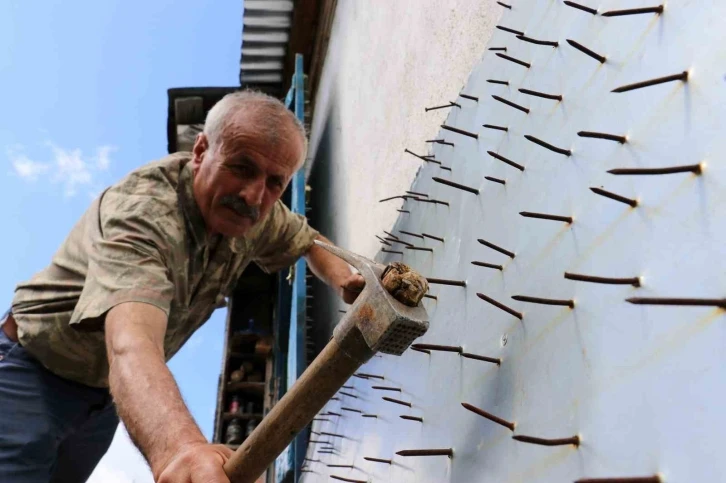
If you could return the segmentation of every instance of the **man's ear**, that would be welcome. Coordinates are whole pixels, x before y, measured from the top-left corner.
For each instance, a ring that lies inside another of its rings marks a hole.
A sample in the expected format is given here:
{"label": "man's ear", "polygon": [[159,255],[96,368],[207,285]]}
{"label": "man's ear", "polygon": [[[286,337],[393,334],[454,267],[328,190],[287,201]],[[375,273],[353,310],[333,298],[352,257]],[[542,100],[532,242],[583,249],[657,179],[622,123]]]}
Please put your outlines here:
{"label": "man's ear", "polygon": [[192,151],[193,155],[192,161],[197,165],[201,163],[205,154],[209,147],[209,143],[206,134],[202,132],[197,135]]}

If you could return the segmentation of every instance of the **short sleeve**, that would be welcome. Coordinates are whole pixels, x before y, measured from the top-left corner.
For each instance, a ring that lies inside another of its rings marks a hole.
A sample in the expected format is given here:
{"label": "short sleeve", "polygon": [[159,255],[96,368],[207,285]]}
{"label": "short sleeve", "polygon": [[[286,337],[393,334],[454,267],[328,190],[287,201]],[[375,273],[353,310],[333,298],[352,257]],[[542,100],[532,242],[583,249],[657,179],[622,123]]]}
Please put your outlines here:
{"label": "short sleeve", "polygon": [[319,233],[309,226],[305,217],[291,212],[282,202],[278,200],[271,211],[259,237],[256,242],[253,260],[259,267],[267,273],[272,273],[293,264],[310,249]]}
{"label": "short sleeve", "polygon": [[174,293],[174,287],[167,267],[171,253],[170,242],[178,231],[173,211],[169,204],[149,196],[119,192],[111,188],[102,195],[98,203],[98,223],[89,223],[87,228],[88,270],[83,289],[70,321],[71,326],[80,330],[102,330],[106,313],[116,305],[127,302],[140,302],[150,304],[162,309],[168,316]]}

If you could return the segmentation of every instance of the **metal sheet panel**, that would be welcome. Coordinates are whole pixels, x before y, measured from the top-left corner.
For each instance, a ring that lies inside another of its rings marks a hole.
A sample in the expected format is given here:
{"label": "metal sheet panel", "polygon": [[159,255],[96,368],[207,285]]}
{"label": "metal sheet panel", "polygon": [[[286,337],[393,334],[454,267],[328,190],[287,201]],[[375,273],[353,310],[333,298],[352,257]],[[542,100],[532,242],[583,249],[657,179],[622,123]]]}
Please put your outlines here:
{"label": "metal sheet panel", "polygon": [[[557,47],[529,43],[504,30],[494,34],[489,46],[507,51],[486,50],[461,92],[478,99],[458,98],[445,124],[476,134],[477,139],[443,129],[437,137],[455,145],[434,144],[432,154],[451,172],[432,162],[424,163],[411,190],[449,205],[407,199],[392,234],[431,252],[386,246],[405,255],[381,253],[380,260],[402,260],[429,276],[466,282],[466,287],[433,285],[434,299],[425,299],[432,327],[420,342],[458,346],[465,352],[501,359],[501,365],[465,358],[454,352],[406,352],[402,357],[375,357],[361,372],[383,376],[385,380],[352,378],[349,389],[324,410],[342,414],[314,424],[312,430],[344,435],[331,438],[334,453],[320,453],[311,445],[306,482],[328,481],[329,475],[372,482],[558,482],[592,478],[660,476],[666,482],[725,481],[726,463],[719,458],[726,418],[723,411],[726,317],[719,307],[636,305],[625,301],[631,297],[722,299],[726,293],[724,260],[726,164],[723,160],[726,120],[723,31],[726,3],[714,1],[670,1],[663,13],[605,17],[607,11],[658,5],[648,1],[601,0],[596,16],[554,0],[517,0],[502,18],[500,25],[524,32],[527,38],[559,42]],[[701,163],[703,171],[656,175],[617,175],[607,172],[619,168],[666,168]],[[565,272],[603,277],[639,277],[640,286],[593,283],[565,279]],[[615,94],[613,88],[687,71],[689,78]],[[547,447],[513,440],[515,434],[551,439],[578,436],[580,444]],[[400,457],[398,450],[452,447],[453,457]],[[516,424],[514,432],[462,407],[466,402]],[[518,295],[572,301],[575,307],[536,304],[511,298]],[[584,130],[627,136],[626,143],[577,135]],[[521,216],[521,211],[572,217],[572,223]],[[639,203],[636,207],[596,194],[590,188],[603,189]],[[569,44],[568,38],[607,58],[603,64]],[[522,314],[522,320],[476,296],[478,292]],[[476,194],[433,181],[436,176],[479,190]],[[563,96],[561,101],[528,95],[519,88]],[[524,138],[530,135],[571,154],[561,154]],[[489,150],[524,166],[523,172],[489,155]],[[481,243],[478,238],[515,253],[514,259]],[[492,98],[493,94],[528,109],[528,114]],[[411,408],[382,400],[383,395],[410,402]],[[444,238],[445,242],[406,235],[402,231]],[[371,389],[375,384],[400,388],[400,393]],[[503,266],[501,270],[472,265],[473,260]],[[394,460],[392,465],[367,461],[364,456]],[[500,57],[498,53],[529,63],[529,68]],[[402,414],[424,418],[422,423],[399,418]],[[369,419],[342,406],[378,416]],[[485,128],[484,124],[506,127],[507,131]],[[351,465],[355,468],[330,468],[327,464]]]}

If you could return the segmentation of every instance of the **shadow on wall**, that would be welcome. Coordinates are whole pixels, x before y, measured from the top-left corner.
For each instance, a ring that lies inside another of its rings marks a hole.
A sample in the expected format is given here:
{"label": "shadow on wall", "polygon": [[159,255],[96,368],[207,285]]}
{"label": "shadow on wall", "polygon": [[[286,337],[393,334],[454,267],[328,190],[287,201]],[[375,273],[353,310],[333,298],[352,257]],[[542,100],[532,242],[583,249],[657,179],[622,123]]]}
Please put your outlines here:
{"label": "shadow on wall", "polygon": [[[335,184],[345,179],[338,174],[344,167],[336,149],[339,125],[336,121],[337,113],[337,105],[334,98],[330,98],[325,114],[325,120],[308,179],[308,183],[312,189],[309,200],[310,211],[309,216],[310,224],[335,243],[345,246],[343,230],[346,223],[342,196],[346,196],[345,191]],[[327,344],[337,323],[343,314],[338,311],[347,307],[334,291],[322,282],[314,278],[312,293],[314,298],[312,308],[313,325],[312,336],[317,353]]]}

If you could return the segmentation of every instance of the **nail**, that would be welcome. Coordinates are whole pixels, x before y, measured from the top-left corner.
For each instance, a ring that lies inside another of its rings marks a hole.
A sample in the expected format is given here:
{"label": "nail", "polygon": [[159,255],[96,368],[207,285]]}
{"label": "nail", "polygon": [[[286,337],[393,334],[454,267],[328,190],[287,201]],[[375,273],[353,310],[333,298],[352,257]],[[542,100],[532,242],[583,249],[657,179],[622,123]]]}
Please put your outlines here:
{"label": "nail", "polygon": [[559,148],[535,137],[530,135],[523,136],[528,140],[532,142],[548,149],[562,155],[571,156],[572,152],[570,150]]}
{"label": "nail", "polygon": [[381,252],[385,253],[396,254],[404,255],[404,253],[403,252],[391,250],[381,249]]}
{"label": "nail", "polygon": [[511,6],[498,1],[497,2],[498,4],[506,8],[511,9],[513,8]]}
{"label": "nail", "polygon": [[569,224],[573,223],[573,218],[571,217],[555,215],[546,214],[531,212],[520,212],[519,214],[524,217],[541,219],[565,222]]}
{"label": "nail", "polygon": [[509,165],[518,169],[521,171],[525,170],[524,166],[521,165],[504,157],[499,154],[492,151],[487,151],[488,154],[496,159],[497,159],[504,162]]}
{"label": "nail", "polygon": [[321,462],[321,460],[311,459],[306,457],[306,458],[303,459],[303,461],[314,462]]}
{"label": "nail", "polygon": [[434,204],[440,204],[442,205],[449,206],[449,203],[447,202],[442,201],[438,200],[417,198],[411,198],[416,201],[429,203]]}
{"label": "nail", "polygon": [[406,210],[401,210],[399,209],[395,211],[402,213],[410,214],[410,211]]}
{"label": "nail", "polygon": [[357,409],[345,407],[341,407],[341,410],[344,410],[349,412],[362,413],[362,411]]}
{"label": "nail", "polygon": [[409,407],[409,408],[412,407],[411,403],[404,401],[388,397],[382,397],[383,400],[401,405]]}
{"label": "nail", "polygon": [[390,243],[381,237],[377,235],[375,235],[377,239],[379,239],[382,243],[383,244],[389,246],[393,246]]}
{"label": "nail", "polygon": [[392,464],[392,460],[386,459],[382,459],[371,457],[364,457],[365,460],[375,462],[383,463]]}
{"label": "nail", "polygon": [[478,102],[480,98],[466,94],[460,93],[459,96],[466,99],[472,100]]}
{"label": "nail", "polygon": [[385,380],[385,377],[380,375],[376,375],[365,373],[356,373],[357,375],[362,376],[368,378],[372,378],[376,379]]}
{"label": "nail", "polygon": [[328,415],[340,417],[342,416],[342,414],[329,411],[326,414]]}
{"label": "nail", "polygon": [[[410,191],[406,191],[407,194],[410,194],[422,197],[428,198],[429,196],[426,194]],[[387,232],[384,231],[384,233],[386,233],[395,238],[397,239],[399,238],[394,235],[392,235]]]}
{"label": "nail", "polygon": [[537,97],[539,97],[554,100],[562,101],[563,97],[562,95],[553,95],[527,89],[521,88],[520,87],[519,92]]}
{"label": "nail", "polygon": [[651,175],[672,174],[690,172],[697,174],[702,174],[702,167],[700,163],[699,164],[661,168],[622,168],[610,170],[607,173],[618,175]]}
{"label": "nail", "polygon": [[564,306],[568,306],[570,308],[574,308],[574,300],[549,299],[545,298],[533,297],[520,295],[516,295],[511,297],[513,299],[518,301],[534,303],[546,305]]}
{"label": "nail", "polygon": [[631,285],[637,287],[641,286],[639,277],[620,278],[604,277],[577,274],[565,272],[563,277],[570,280],[604,284],[619,285]]}
{"label": "nail", "polygon": [[489,83],[505,85],[509,85],[508,81],[504,81],[491,79],[487,79],[488,84]]}
{"label": "nail", "polygon": [[674,81],[681,81],[686,82],[688,79],[688,72],[686,71],[680,72],[682,73],[662,77],[627,85],[616,88],[611,91],[612,92],[620,93],[628,91],[651,86]]}
{"label": "nail", "polygon": [[507,50],[507,48],[505,47],[492,47],[487,50],[492,51],[502,51],[506,52]]}
{"label": "nail", "polygon": [[455,188],[472,193],[478,195],[480,190],[473,188],[457,183],[442,178],[436,177],[432,177],[433,181],[442,184]]}
{"label": "nail", "polygon": [[436,139],[438,140],[428,140],[424,142],[430,143],[434,143],[438,144],[451,146],[453,147],[455,146],[454,143],[446,142],[445,140],[441,139],[442,140]]}
{"label": "nail", "polygon": [[413,456],[444,456],[453,457],[453,451],[450,447],[445,449],[428,449],[406,450],[398,451],[396,454],[400,456],[408,457]]}
{"label": "nail", "polygon": [[524,41],[535,44],[539,45],[543,45],[555,47],[558,47],[559,43],[555,41],[547,41],[539,40],[524,36],[525,35],[517,35],[517,38]]}
{"label": "nail", "polygon": [[308,443],[313,444],[328,444],[329,442],[330,441],[326,441],[314,440],[310,439],[308,442]]}
{"label": "nail", "polygon": [[415,348],[412,348],[410,349],[419,352],[421,352],[430,355],[431,353],[431,352],[427,350]]}
{"label": "nail", "polygon": [[342,391],[339,391],[339,394],[350,397],[355,398],[356,398],[357,400],[358,396]]}
{"label": "nail", "polygon": [[485,179],[490,181],[504,185],[506,184],[506,181],[498,178],[487,176],[485,176]]}
{"label": "nail", "polygon": [[523,32],[506,27],[497,25],[499,26],[496,26],[497,29],[505,31],[511,33],[519,35],[524,35],[524,32]]}
{"label": "nail", "polygon": [[335,397],[331,397],[331,400],[339,401],[340,399],[341,398]]}
{"label": "nail", "polygon": [[714,306],[726,309],[726,299],[692,298],[662,298],[640,297],[626,299],[627,302],[638,305],[656,305],[679,306]]}
{"label": "nail", "polygon": [[441,164],[441,162],[434,159],[430,159],[426,157],[417,154],[405,148],[404,152],[412,155],[426,162],[430,162],[436,164]]}
{"label": "nail", "polygon": [[363,414],[362,417],[369,418],[375,418],[379,417],[377,415],[369,414]]}
{"label": "nail", "polygon": [[338,437],[345,438],[345,435],[338,434],[334,433],[325,432],[321,432],[322,435],[325,435],[333,437]]}
{"label": "nail", "polygon": [[603,139],[610,140],[619,142],[619,143],[623,144],[627,141],[627,137],[625,136],[616,135],[604,133],[585,131],[581,131],[576,134],[581,137]]}
{"label": "nail", "polygon": [[318,450],[318,453],[321,454],[336,454],[335,450]]}
{"label": "nail", "polygon": [[331,478],[342,481],[353,483],[368,483],[368,480],[362,480],[352,479],[334,475],[330,475],[330,479]]}
{"label": "nail", "polygon": [[657,5],[659,6],[630,9],[608,11],[601,14],[602,16],[607,17],[612,17],[632,15],[653,13],[660,14],[664,11],[664,5]]}
{"label": "nail", "polygon": [[527,68],[531,68],[531,64],[507,55],[497,53],[496,55],[499,57]]}
{"label": "nail", "polygon": [[653,476],[641,477],[625,477],[603,478],[587,478],[576,480],[575,483],[663,483],[660,477],[656,475]]}
{"label": "nail", "polygon": [[523,319],[523,314],[495,300],[481,293],[475,294],[481,299],[508,313],[513,316],[521,320]]}
{"label": "nail", "polygon": [[449,167],[441,166],[439,168],[450,172],[453,170]]}
{"label": "nail", "polygon": [[325,422],[329,422],[332,421],[326,418],[313,418],[313,421],[320,421]]}
{"label": "nail", "polygon": [[441,125],[441,128],[456,133],[477,139],[478,139],[478,134],[473,133],[453,127],[445,125]]}
{"label": "nail", "polygon": [[329,467],[346,468],[353,468],[356,466],[352,465],[348,465],[332,464],[328,464],[325,466]]}
{"label": "nail", "polygon": [[372,386],[372,389],[377,390],[390,391],[401,392],[403,391],[399,388],[386,386]]}
{"label": "nail", "polygon": [[570,45],[589,56],[594,59],[598,60],[600,63],[604,63],[606,61],[606,57],[602,56],[587,48],[581,44],[573,40],[567,39],[567,41]]}
{"label": "nail", "polygon": [[478,355],[470,353],[462,352],[460,355],[465,358],[493,363],[499,365],[501,365],[501,359]]}
{"label": "nail", "polygon": [[436,284],[456,286],[466,287],[466,281],[451,280],[434,278],[427,278],[427,281],[431,284]]}
{"label": "nail", "polygon": [[404,234],[422,239],[424,238],[423,235],[410,232],[402,230],[399,230],[399,232]]}
{"label": "nail", "polygon": [[492,264],[484,262],[476,261],[472,261],[471,264],[478,266],[495,269],[502,271],[504,266],[500,265]]}
{"label": "nail", "polygon": [[591,187],[590,190],[599,195],[621,202],[630,205],[631,207],[635,207],[638,205],[638,201],[634,199],[627,198],[605,190],[595,187]]}
{"label": "nail", "polygon": [[515,258],[515,253],[512,252],[504,249],[487,241],[482,239],[478,239],[477,241],[481,244],[485,246],[508,256],[513,259]]}
{"label": "nail", "polygon": [[579,446],[580,441],[578,436],[568,437],[570,438],[551,439],[539,438],[530,436],[518,435],[511,437],[518,441],[528,443],[549,446],[572,445]]}
{"label": "nail", "polygon": [[425,251],[433,253],[435,251],[431,248],[423,247],[410,246],[406,246],[405,248],[410,250]]}
{"label": "nail", "polygon": [[515,108],[519,110],[528,114],[530,111],[529,109],[512,102],[505,99],[499,96],[493,95],[491,96],[498,101]]}
{"label": "nail", "polygon": [[411,347],[413,348],[434,351],[455,352],[460,353],[464,350],[459,346],[452,346],[429,344],[422,343],[420,344],[413,344]]}
{"label": "nail", "polygon": [[423,418],[419,417],[405,415],[401,415],[399,416],[401,419],[415,421],[422,423],[423,423]]}
{"label": "nail", "polygon": [[483,127],[485,127],[491,129],[499,130],[507,132],[508,130],[508,128],[503,126],[492,125],[488,124],[484,124]]}
{"label": "nail", "polygon": [[[383,231],[384,233],[389,236],[397,240],[399,240],[399,238],[395,235],[391,233],[384,230]],[[426,196],[428,195],[424,195],[416,193],[417,195],[422,196]]]}
{"label": "nail", "polygon": [[396,199],[406,199],[409,197],[403,196],[392,196],[394,197],[390,197],[379,200],[379,202],[384,202]]}
{"label": "nail", "polygon": [[515,423],[509,422],[472,405],[467,403],[460,403],[466,409],[505,427],[514,432],[515,427]]}
{"label": "nail", "polygon": [[449,104],[445,105],[436,106],[428,108],[424,108],[426,112],[434,110],[442,109],[444,108],[457,107],[461,108],[460,104],[455,103],[451,102]]}
{"label": "nail", "polygon": [[597,10],[577,3],[567,0],[564,3],[564,4],[577,9],[596,15],[597,14]]}
{"label": "nail", "polygon": [[426,294],[424,296],[425,298],[429,298],[432,299],[437,300],[437,296]]}
{"label": "nail", "polygon": [[386,239],[386,240],[392,243],[397,243],[402,244],[406,246],[413,246],[413,244],[411,244],[402,240],[396,240],[389,238]]}
{"label": "nail", "polygon": [[441,242],[445,242],[445,239],[440,237],[437,237],[429,234],[423,233],[422,234],[423,236],[427,238],[433,239]]}

